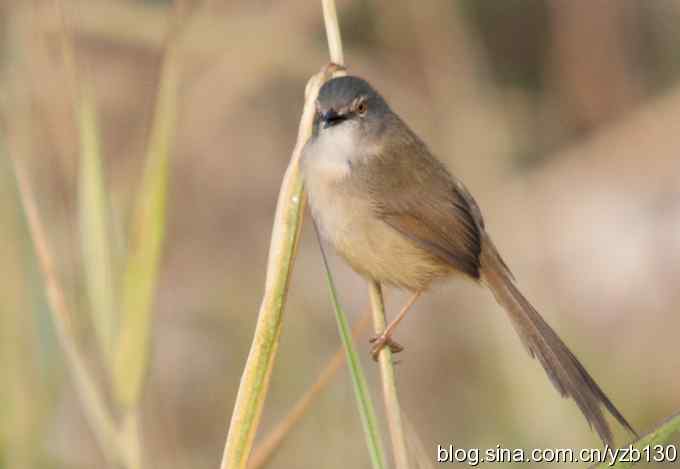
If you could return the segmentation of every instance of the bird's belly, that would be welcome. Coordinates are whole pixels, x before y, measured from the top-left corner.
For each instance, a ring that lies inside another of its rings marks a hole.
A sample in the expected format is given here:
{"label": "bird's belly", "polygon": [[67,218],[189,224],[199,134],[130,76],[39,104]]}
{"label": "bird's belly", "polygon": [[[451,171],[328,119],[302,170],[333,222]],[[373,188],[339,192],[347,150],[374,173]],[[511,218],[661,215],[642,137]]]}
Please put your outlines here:
{"label": "bird's belly", "polygon": [[320,192],[309,186],[310,204],[313,216],[318,225],[323,236],[350,265],[353,269],[365,277],[411,290],[420,290],[426,288],[432,281],[452,273],[451,267],[421,248],[376,217],[367,201],[340,191],[336,192],[326,185]]}

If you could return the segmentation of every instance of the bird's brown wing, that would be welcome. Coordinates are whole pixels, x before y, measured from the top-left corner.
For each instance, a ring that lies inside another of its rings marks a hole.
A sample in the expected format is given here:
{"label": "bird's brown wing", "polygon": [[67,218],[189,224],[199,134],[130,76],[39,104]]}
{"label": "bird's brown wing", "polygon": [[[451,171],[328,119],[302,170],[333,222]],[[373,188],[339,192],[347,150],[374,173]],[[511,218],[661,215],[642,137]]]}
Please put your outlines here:
{"label": "bird's brown wing", "polygon": [[481,231],[484,227],[476,205],[465,189],[442,168],[424,173],[414,172],[410,175],[401,174],[401,183],[397,189],[388,191],[382,190],[374,191],[373,197],[376,214],[380,219],[429,253],[474,278],[479,278],[479,260],[481,249]]}

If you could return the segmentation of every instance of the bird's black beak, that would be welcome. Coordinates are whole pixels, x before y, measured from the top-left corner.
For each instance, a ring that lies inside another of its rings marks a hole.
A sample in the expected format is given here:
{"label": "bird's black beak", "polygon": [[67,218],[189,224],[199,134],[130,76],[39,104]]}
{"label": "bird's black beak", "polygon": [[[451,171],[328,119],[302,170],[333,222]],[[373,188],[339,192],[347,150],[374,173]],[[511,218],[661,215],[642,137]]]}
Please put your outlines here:
{"label": "bird's black beak", "polygon": [[347,116],[343,114],[339,114],[333,109],[331,109],[321,115],[321,119],[323,123],[323,128],[328,128],[333,126],[347,119]]}

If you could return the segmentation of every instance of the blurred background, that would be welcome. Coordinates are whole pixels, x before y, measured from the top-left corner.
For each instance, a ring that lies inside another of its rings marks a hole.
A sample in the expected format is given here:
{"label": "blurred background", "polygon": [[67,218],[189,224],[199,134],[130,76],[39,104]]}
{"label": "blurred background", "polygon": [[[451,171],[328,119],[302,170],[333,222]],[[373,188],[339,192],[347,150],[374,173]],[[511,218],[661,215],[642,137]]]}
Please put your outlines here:
{"label": "blurred background", "polygon": [[[306,80],[328,60],[320,3],[305,0],[188,2],[178,11],[167,1],[63,1],[61,18],[57,1],[0,1],[0,278],[0,468],[81,468],[102,466],[104,459],[89,428],[50,315],[44,285],[17,190],[11,159],[21,160],[32,186],[86,364],[105,390],[107,380],[87,307],[77,199],[79,140],[63,46],[64,27],[72,37],[79,80],[89,82],[97,105],[106,189],[112,209],[112,239],[123,240],[130,229],[132,207],[140,184],[167,34],[174,18],[195,10],[176,53],[180,65],[177,131],[172,145],[167,230],[153,307],[151,362],[142,394],[140,431],[146,467],[217,467],[262,294],[271,228],[279,186],[295,142]],[[349,71],[372,82],[479,200],[489,230],[527,296],[564,339],[635,428],[643,433],[680,409],[680,17],[680,1],[463,0],[426,2],[339,0],[338,9]],[[434,459],[436,443],[461,447],[594,448],[600,444],[572,401],[559,398],[538,364],[527,356],[508,321],[486,290],[461,280],[436,287],[397,330],[396,339],[406,346],[397,369],[402,405],[416,433]],[[256,444],[311,384],[339,344],[316,238],[306,221],[285,314],[282,341]],[[272,459],[268,467],[370,467],[348,374],[343,368]],[[355,321],[368,306],[367,286],[335,256],[331,264],[344,307]],[[381,412],[378,369],[369,361],[367,333],[357,341]],[[386,290],[388,310],[393,316],[406,299],[403,293]],[[618,442],[630,437],[617,428]],[[122,254],[112,264],[120,271]]]}

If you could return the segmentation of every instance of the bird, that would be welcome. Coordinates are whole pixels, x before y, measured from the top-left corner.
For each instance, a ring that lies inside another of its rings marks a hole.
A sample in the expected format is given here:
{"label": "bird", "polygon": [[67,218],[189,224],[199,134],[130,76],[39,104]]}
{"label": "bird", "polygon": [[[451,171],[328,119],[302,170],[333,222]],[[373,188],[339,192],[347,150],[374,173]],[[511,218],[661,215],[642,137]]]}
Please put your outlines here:
{"label": "bird", "polygon": [[488,234],[479,206],[466,187],[432,153],[429,148],[392,109],[378,91],[362,78],[348,75],[330,79],[320,88],[316,101],[312,133],[302,150],[300,166],[313,220],[323,239],[362,277],[411,292],[410,300],[380,335],[371,338],[373,359],[387,345],[396,353],[404,348],[392,339],[393,332],[419,297],[435,283],[455,277],[463,277],[486,286],[506,313],[521,341],[531,356],[539,361],[551,382],[561,395],[573,399],[591,427],[595,429],[603,443],[613,446],[613,435],[603,408],[633,435],[637,433],[561,339],[520,291],[513,275]]}

